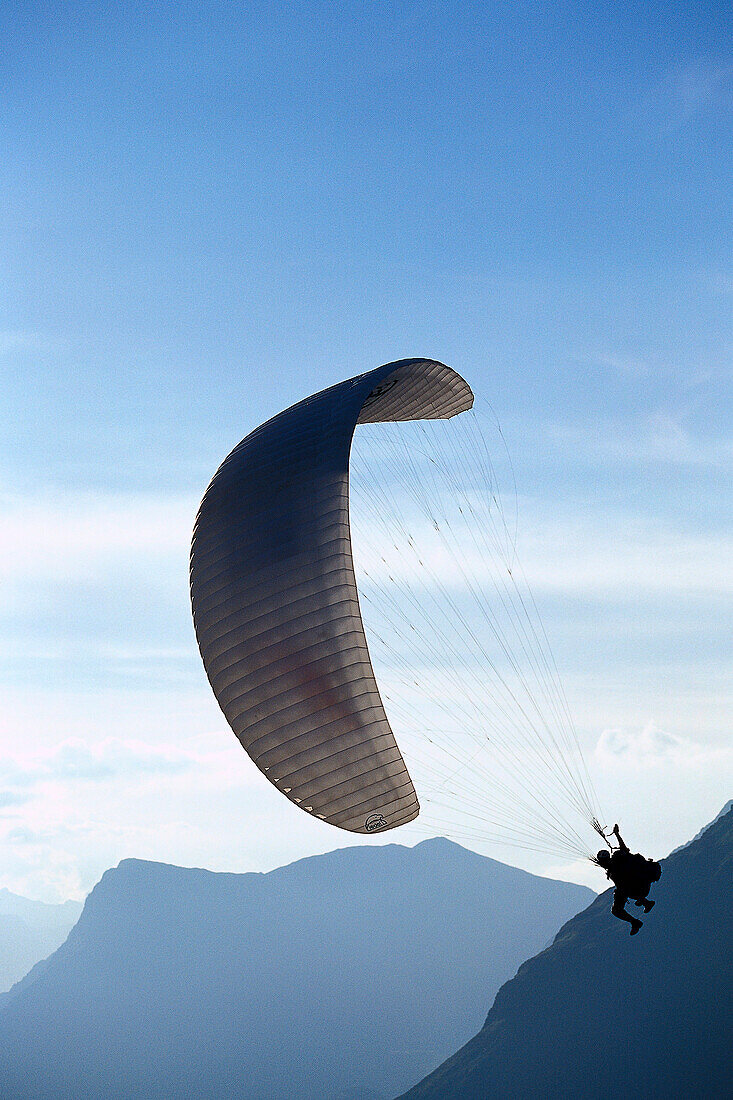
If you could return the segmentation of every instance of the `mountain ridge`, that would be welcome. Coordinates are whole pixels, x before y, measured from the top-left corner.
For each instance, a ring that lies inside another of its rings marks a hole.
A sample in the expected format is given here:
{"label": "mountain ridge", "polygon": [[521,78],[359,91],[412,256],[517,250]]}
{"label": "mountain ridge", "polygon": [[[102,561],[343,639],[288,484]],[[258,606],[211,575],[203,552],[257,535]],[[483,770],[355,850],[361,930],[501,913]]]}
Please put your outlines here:
{"label": "mountain ridge", "polygon": [[587,888],[533,876],[438,838],[407,848],[396,844],[342,848],[264,873],[232,874],[127,859],[105,873],[88,898],[83,913],[65,944],[0,1001],[0,1075],[6,1084],[3,1100],[24,1100],[43,1091],[56,1099],[97,1100],[100,1095],[143,1100],[244,1095],[253,1100],[283,1096],[306,1100],[385,1100],[421,1077],[481,1025],[488,995],[572,913],[594,896]]}

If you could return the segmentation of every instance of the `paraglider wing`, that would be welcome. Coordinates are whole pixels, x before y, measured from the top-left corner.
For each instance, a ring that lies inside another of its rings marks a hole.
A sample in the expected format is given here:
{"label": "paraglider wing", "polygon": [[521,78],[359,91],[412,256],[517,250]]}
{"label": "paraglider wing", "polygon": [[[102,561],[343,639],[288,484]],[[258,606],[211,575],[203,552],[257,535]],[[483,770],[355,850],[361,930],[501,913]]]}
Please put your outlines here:
{"label": "paraglider wing", "polygon": [[225,459],[205,493],[196,521],[191,550],[191,593],[195,630],[208,679],[229,724],[254,763],[285,796],[313,815],[351,832],[367,833],[395,827],[415,818],[420,810],[416,793],[385,713],[371,664],[360,613],[350,542],[348,471],[351,442],[357,423],[447,418],[472,407],[473,396],[466,382],[447,366],[431,360],[415,359],[392,363],[329,388],[288,409],[252,432]]}

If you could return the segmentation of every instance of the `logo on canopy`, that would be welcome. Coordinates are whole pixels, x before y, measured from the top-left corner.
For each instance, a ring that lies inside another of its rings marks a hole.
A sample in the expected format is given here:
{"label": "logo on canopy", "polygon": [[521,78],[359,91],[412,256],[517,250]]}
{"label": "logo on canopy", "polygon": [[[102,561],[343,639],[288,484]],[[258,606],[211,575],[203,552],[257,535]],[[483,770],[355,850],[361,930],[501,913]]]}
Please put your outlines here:
{"label": "logo on canopy", "polygon": [[365,821],[365,828],[367,832],[372,832],[380,829],[386,827],[387,821],[381,813],[372,813]]}
{"label": "logo on canopy", "polygon": [[364,402],[362,408],[367,409],[378,399],[383,396],[391,390],[398,384],[399,380],[395,378],[384,380],[373,389]]}

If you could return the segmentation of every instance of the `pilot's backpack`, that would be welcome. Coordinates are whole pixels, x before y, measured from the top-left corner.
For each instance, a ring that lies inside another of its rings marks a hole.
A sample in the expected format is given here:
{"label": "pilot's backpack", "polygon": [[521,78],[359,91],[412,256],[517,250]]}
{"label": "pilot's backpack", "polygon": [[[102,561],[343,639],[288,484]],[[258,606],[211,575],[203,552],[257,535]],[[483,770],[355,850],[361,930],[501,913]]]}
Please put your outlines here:
{"label": "pilot's backpack", "polygon": [[638,853],[634,853],[629,856],[629,867],[630,875],[633,879],[633,884],[636,894],[631,891],[630,896],[645,897],[652,883],[658,881],[661,875],[661,865],[656,861],[649,859]]}

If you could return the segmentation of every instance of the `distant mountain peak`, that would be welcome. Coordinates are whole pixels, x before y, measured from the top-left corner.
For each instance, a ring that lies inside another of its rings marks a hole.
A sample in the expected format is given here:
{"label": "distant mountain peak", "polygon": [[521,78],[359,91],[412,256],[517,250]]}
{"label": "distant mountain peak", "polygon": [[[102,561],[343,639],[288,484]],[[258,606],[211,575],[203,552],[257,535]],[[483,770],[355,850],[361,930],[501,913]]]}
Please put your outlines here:
{"label": "distant mountain peak", "polygon": [[131,859],[106,872],[88,898],[82,916],[65,944],[14,988],[0,1007],[0,1076],[3,1100],[28,1100],[27,1081],[36,1082],[35,1095],[95,1100],[104,1095],[126,1100],[182,1100],[193,1095],[332,1100],[383,1100],[410,1086],[478,1029],[485,1014],[487,997],[570,916],[594,897],[586,888],[541,878],[504,866],[440,837],[410,848],[395,844],[354,846],[307,858],[266,873],[227,874]]}
{"label": "distant mountain peak", "polygon": [[20,896],[3,887],[0,891],[0,993],[8,990],[26,974],[37,963],[52,953],[63,943],[82,910],[81,902],[69,901],[59,904],[47,903]]}

